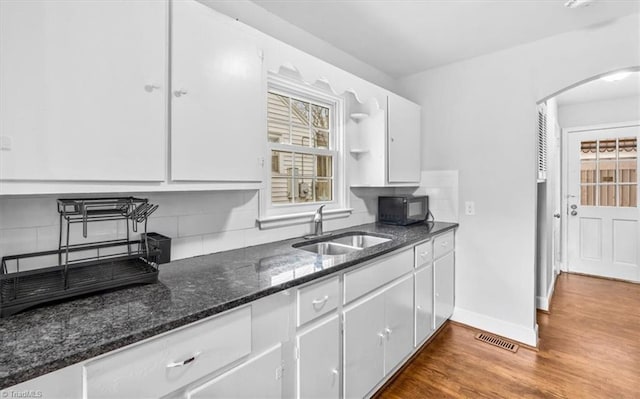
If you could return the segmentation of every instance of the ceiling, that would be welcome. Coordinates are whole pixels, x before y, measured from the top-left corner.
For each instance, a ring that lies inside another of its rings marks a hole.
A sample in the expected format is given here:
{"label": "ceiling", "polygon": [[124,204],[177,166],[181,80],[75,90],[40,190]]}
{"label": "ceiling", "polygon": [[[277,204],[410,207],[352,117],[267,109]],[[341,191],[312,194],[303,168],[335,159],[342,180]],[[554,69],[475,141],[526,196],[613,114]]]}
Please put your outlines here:
{"label": "ceiling", "polygon": [[566,91],[555,97],[559,106],[571,104],[615,99],[620,98],[635,97],[640,98],[640,71],[636,71],[626,78],[622,80],[613,82],[607,82],[600,79],[596,79]]}
{"label": "ceiling", "polygon": [[564,7],[565,0],[296,0],[252,0],[255,4],[395,78],[406,76],[434,67],[496,51],[569,31],[601,25],[620,17],[640,12],[640,0],[596,0],[587,7],[572,9]]}

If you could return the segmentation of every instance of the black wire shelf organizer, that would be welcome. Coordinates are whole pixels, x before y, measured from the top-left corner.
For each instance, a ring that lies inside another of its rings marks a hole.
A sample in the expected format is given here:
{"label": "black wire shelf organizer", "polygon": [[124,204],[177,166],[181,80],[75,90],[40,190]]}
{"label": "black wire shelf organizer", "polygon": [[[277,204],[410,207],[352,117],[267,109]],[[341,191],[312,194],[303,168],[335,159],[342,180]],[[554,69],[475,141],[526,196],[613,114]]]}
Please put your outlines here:
{"label": "black wire shelf organizer", "polygon": [[[147,227],[148,217],[159,207],[144,199],[132,197],[119,197],[115,198],[70,198],[57,200],[57,207],[59,215],[59,236],[58,249],[3,257],[1,262],[0,277],[0,317],[6,317],[31,307],[38,305],[134,284],[152,283],[157,281],[159,272],[157,259],[161,252],[156,248],[150,248],[147,236]],[[72,225],[81,224],[83,239],[87,239],[91,223],[122,220],[126,226],[126,237],[121,239],[76,243],[71,243]],[[132,233],[140,233],[140,239],[132,239]]]}

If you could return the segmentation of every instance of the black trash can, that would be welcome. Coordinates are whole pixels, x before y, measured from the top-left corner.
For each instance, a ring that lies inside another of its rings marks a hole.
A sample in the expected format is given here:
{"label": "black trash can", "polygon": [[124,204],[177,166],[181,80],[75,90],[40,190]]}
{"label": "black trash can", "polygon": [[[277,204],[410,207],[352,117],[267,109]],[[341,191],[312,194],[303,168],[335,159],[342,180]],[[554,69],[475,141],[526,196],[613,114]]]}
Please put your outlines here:
{"label": "black trash can", "polygon": [[[154,260],[157,264],[161,264],[170,262],[171,258],[171,238],[154,232],[150,232],[146,234],[150,251],[160,250],[160,254],[154,256]],[[144,241],[145,237],[144,232],[141,236],[141,240]]]}

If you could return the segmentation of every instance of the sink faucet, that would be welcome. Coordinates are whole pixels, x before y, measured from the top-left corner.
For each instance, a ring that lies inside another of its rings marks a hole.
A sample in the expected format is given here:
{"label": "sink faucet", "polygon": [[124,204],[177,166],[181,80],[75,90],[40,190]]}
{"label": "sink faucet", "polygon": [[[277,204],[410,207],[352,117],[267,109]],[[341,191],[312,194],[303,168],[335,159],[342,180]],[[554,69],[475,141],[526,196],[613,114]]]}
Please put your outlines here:
{"label": "sink faucet", "polygon": [[314,223],[314,235],[317,236],[321,236],[323,233],[323,214],[322,212],[325,205],[321,205],[316,211],[314,215],[313,221]]}

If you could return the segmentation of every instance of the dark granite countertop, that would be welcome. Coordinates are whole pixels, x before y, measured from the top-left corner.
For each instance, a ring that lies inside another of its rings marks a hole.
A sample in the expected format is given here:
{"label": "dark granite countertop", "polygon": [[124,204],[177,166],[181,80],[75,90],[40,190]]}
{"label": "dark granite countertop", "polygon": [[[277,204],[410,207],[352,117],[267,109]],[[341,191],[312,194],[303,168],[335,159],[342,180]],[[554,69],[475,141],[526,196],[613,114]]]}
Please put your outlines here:
{"label": "dark granite countertop", "polygon": [[335,231],[334,236],[346,232],[359,231],[388,236],[391,241],[363,250],[340,256],[319,256],[290,246],[304,239],[298,238],[185,259],[161,265],[158,283],[131,287],[89,296],[26,311],[0,320],[0,389],[13,385],[88,359],[272,294],[348,268],[402,247],[411,245],[439,233],[456,228],[458,224],[437,222],[403,227],[371,223]]}

